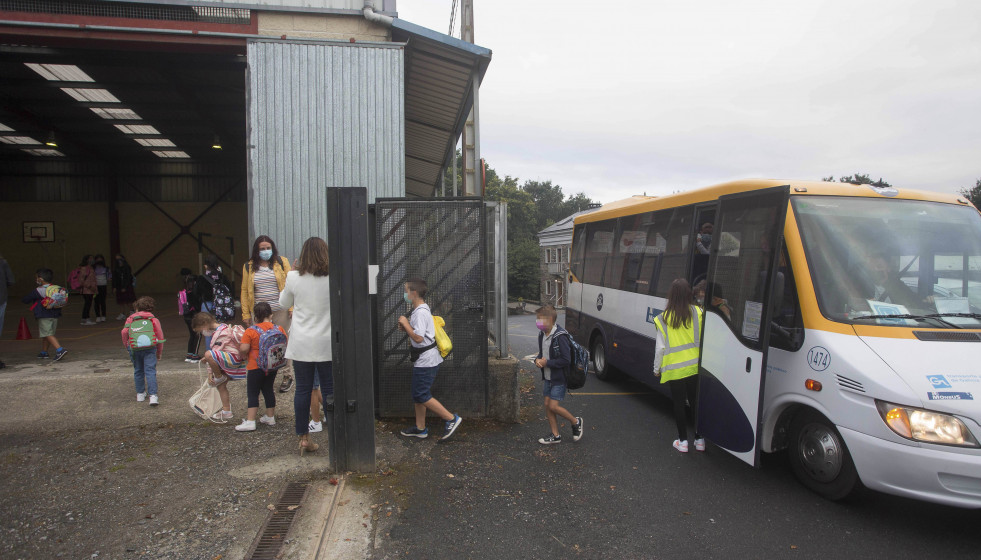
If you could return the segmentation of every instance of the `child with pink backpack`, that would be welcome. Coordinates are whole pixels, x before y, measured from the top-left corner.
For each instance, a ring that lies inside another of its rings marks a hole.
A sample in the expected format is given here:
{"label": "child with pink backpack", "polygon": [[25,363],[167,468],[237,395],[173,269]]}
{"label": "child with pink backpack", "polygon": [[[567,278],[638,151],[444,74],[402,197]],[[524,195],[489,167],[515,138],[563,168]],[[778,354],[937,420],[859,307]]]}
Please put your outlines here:
{"label": "child with pink backpack", "polygon": [[193,317],[191,325],[194,332],[205,337],[211,337],[210,347],[204,354],[201,361],[207,365],[209,373],[209,383],[217,388],[222,404],[222,410],[220,414],[220,420],[226,420],[233,417],[230,404],[230,398],[227,386],[228,380],[241,380],[247,377],[247,361],[240,351],[240,347],[245,330],[242,326],[219,323],[212,314],[205,312],[199,312]]}

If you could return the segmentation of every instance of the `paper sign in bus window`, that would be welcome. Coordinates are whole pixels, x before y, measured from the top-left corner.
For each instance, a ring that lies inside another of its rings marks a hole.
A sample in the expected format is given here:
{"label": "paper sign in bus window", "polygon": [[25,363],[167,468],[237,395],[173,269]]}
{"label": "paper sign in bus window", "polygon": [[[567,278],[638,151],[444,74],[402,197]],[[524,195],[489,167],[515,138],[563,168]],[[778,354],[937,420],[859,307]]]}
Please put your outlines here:
{"label": "paper sign in bus window", "polygon": [[738,257],[740,252],[741,242],[741,232],[722,232],[719,241],[719,256],[724,257]]}
{"label": "paper sign in bus window", "polygon": [[760,331],[761,321],[763,306],[761,302],[747,301],[745,303],[742,330],[742,334],[745,338],[753,340],[758,340]]}
{"label": "paper sign in bus window", "polygon": [[[873,315],[909,315],[908,309],[902,305],[874,300],[867,300],[869,306]],[[900,326],[917,326],[917,320],[898,318],[884,318],[876,319],[877,324],[883,325]]]}

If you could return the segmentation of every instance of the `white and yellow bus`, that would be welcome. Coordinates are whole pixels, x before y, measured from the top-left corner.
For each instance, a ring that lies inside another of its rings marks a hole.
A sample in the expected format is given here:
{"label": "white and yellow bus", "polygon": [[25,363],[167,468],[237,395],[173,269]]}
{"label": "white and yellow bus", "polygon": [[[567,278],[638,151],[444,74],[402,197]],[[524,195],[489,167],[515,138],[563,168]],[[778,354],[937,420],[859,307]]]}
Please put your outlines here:
{"label": "white and yellow bus", "polygon": [[663,391],[652,371],[655,334],[653,319],[664,309],[669,286],[676,277],[706,283],[705,320],[702,324],[698,424],[703,436],[751,465],[759,465],[760,454],[787,448],[792,470],[804,485],[830,499],[841,499],[862,485],[879,491],[961,507],[981,507],[981,213],[961,196],[848,184],[750,179],[660,198],[637,197],[608,205],[575,219],[566,327],[591,353],[596,374],[605,379],[622,372]]}

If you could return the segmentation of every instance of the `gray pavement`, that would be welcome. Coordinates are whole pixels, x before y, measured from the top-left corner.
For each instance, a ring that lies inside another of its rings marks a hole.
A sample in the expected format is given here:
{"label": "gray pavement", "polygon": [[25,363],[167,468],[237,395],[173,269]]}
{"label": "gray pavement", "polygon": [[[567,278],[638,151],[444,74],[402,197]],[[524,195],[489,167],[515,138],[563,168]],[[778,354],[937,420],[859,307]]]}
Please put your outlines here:
{"label": "gray pavement", "polygon": [[[523,424],[509,426],[465,421],[454,440],[440,445],[428,440],[399,441],[406,454],[393,468],[396,482],[376,499],[399,505],[394,516],[381,519],[375,530],[375,559],[414,558],[774,558],[881,557],[904,558],[978,558],[979,546],[975,531],[981,521],[981,511],[959,510],[870,492],[849,503],[831,503],[800,487],[787,466],[784,454],[765,456],[761,469],[752,469],[711,444],[705,453],[678,454],[670,445],[674,438],[670,400],[633,381],[604,383],[591,376],[585,388],[567,399],[567,409],[583,417],[586,430],[583,440],[545,447],[535,441],[547,431],[540,395],[540,376],[529,361],[522,361]],[[521,358],[537,351],[533,315],[510,318],[512,353]]]}

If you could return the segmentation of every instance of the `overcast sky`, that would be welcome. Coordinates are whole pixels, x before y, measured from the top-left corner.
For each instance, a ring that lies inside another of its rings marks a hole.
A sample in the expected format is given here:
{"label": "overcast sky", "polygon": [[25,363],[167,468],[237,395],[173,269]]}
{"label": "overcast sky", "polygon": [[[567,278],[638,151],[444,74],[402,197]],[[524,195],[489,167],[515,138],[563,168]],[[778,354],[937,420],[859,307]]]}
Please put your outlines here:
{"label": "overcast sky", "polygon": [[[664,194],[746,177],[813,179],[862,172],[882,177],[897,187],[952,192],[974,185],[981,169],[981,1],[785,1],[729,0],[619,2],[570,0],[475,0],[476,43],[494,52],[480,92],[481,153],[498,172],[526,179],[553,180],[569,195],[581,191],[603,203],[637,194]],[[400,18],[446,33],[452,0],[397,0]]]}

